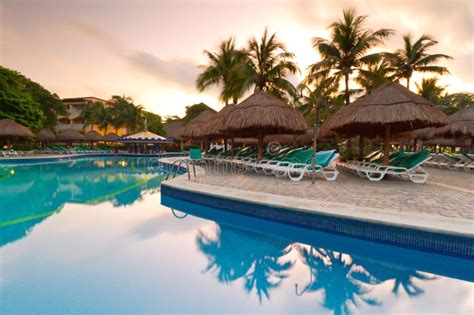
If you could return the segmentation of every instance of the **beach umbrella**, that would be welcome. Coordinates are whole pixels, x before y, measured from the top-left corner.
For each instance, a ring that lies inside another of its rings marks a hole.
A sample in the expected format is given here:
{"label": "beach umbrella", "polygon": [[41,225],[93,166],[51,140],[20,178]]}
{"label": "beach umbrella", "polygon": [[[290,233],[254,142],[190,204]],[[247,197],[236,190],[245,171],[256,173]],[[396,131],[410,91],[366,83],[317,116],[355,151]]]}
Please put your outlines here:
{"label": "beach umbrella", "polygon": [[224,127],[225,118],[228,113],[234,109],[236,105],[234,104],[230,104],[225,106],[218,112],[210,118],[208,123],[206,126],[206,131],[207,136],[211,138],[216,137],[225,137],[226,135],[231,136],[231,134],[227,134],[223,131]]}
{"label": "beach umbrella", "polygon": [[80,133],[76,131],[70,130],[64,130],[66,131],[59,132],[57,136],[57,139],[60,141],[64,142],[83,141],[85,140],[85,137]]}
{"label": "beach umbrella", "polygon": [[[263,142],[266,144],[274,142],[281,144],[293,144],[295,140],[296,136],[294,135],[270,135],[264,137]],[[254,144],[258,144],[258,139],[256,138],[235,138],[234,141],[235,143]]]}
{"label": "beach umbrella", "polygon": [[232,109],[225,116],[224,125],[221,131],[225,133],[231,133],[239,137],[256,137],[258,140],[258,154],[260,160],[263,156],[263,144],[265,135],[280,134],[302,134],[308,129],[307,124],[302,114],[281,100],[271,95],[264,91],[260,91],[250,96]]}
{"label": "beach umbrella", "polygon": [[437,137],[447,138],[462,139],[471,139],[471,149],[474,145],[474,105],[470,105],[469,107],[465,108],[454,114],[449,117],[453,122],[443,127],[437,128],[432,131],[432,136]]}
{"label": "beach umbrella", "polygon": [[9,119],[1,119],[0,122],[0,136],[26,137],[34,137],[34,135],[29,129],[13,120]]}
{"label": "beach umbrella", "polygon": [[174,121],[166,122],[164,125],[164,129],[168,138],[171,138],[177,140],[181,140],[180,131],[184,124],[182,120],[178,120]]}
{"label": "beach umbrella", "polygon": [[216,115],[215,111],[207,110],[202,112],[197,116],[191,120],[186,124],[184,126],[180,131],[180,136],[184,138],[201,139],[208,138],[207,125],[212,118]]}
{"label": "beach umbrella", "polygon": [[338,111],[325,127],[338,134],[350,137],[358,135],[370,138],[384,135],[384,164],[388,163],[390,139],[392,134],[398,134],[402,132],[429,127],[437,127],[444,126],[450,123],[449,118],[436,106],[426,99],[414,93],[397,83],[390,82],[384,84],[380,87],[369,94],[344,107]]}
{"label": "beach umbrella", "polygon": [[97,131],[91,130],[92,131],[88,131],[84,136],[84,138],[88,141],[92,142],[103,141],[103,136],[99,133]]}
{"label": "beach umbrella", "polygon": [[43,128],[36,134],[36,138],[41,141],[48,142],[54,141],[56,140],[56,136],[54,132],[51,129],[47,128]]}
{"label": "beach umbrella", "polygon": [[437,145],[444,147],[465,147],[469,148],[472,144],[471,139],[465,139],[457,138],[459,139],[451,138],[436,138],[425,141],[424,144],[436,146]]}
{"label": "beach umbrella", "polygon": [[106,134],[108,135],[103,136],[103,141],[108,142],[114,142],[118,140],[119,138],[119,136],[115,133],[111,132],[111,133]]}

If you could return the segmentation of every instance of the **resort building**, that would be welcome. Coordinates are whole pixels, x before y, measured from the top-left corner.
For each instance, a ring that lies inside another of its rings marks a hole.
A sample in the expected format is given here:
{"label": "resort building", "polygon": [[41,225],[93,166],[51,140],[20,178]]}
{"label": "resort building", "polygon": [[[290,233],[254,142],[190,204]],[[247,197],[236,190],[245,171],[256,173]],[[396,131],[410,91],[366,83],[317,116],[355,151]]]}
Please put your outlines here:
{"label": "resort building", "polygon": [[[76,132],[84,133],[89,131],[94,130],[102,134],[103,130],[94,125],[85,126],[80,116],[81,115],[82,107],[88,104],[92,104],[98,102],[104,104],[105,106],[109,106],[113,105],[109,101],[95,97],[76,97],[72,98],[64,98],[63,101],[68,111],[68,116],[59,116],[58,121],[56,127],[56,131],[59,132],[69,130],[78,131]],[[113,126],[109,126],[104,134],[111,132],[116,132],[119,136],[126,135],[126,128],[119,128],[117,131]]]}

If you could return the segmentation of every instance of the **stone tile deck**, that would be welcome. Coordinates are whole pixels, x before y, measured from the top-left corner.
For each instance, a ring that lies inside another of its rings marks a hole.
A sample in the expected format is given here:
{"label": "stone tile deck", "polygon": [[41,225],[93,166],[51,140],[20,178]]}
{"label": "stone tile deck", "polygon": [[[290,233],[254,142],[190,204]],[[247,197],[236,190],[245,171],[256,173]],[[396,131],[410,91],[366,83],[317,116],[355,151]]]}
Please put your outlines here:
{"label": "stone tile deck", "polygon": [[[430,178],[426,184],[415,184],[409,181],[391,180],[384,180],[380,182],[371,182],[353,175],[341,172],[335,182],[329,182],[318,178],[314,186],[310,179],[306,178],[299,182],[293,182],[286,178],[260,175],[250,172],[243,174],[235,174],[223,171],[206,170],[199,172],[198,176],[190,181],[206,187],[212,193],[212,186],[222,191],[223,188],[235,189],[244,192],[257,192],[293,198],[309,204],[313,201],[315,205],[321,202],[326,202],[343,205],[349,209],[351,205],[358,209],[366,208],[372,211],[380,209],[380,213],[388,214],[390,218],[400,217],[408,220],[423,219],[435,219],[439,226],[460,222],[468,232],[474,234],[474,174],[460,171],[455,171],[427,168]],[[456,225],[451,225],[450,229],[456,230]]]}

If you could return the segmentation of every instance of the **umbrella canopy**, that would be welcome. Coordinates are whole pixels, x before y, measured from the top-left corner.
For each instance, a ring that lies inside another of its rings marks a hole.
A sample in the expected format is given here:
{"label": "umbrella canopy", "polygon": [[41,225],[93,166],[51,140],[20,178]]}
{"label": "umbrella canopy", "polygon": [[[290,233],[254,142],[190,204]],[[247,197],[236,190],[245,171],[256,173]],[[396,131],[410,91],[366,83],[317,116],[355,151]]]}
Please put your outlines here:
{"label": "umbrella canopy", "polygon": [[103,140],[103,136],[99,133],[96,131],[92,130],[88,132],[84,135],[85,139],[92,142],[93,141],[101,141]]}
{"label": "umbrella canopy", "polygon": [[208,136],[208,137],[212,138],[213,137],[221,137],[225,136],[225,132],[223,132],[225,120],[226,115],[235,108],[236,104],[229,104],[221,109],[220,111],[209,120],[209,122],[206,127],[206,132]]}
{"label": "umbrella canopy", "polygon": [[338,119],[331,119],[329,123],[326,127],[335,132],[349,137],[357,135],[373,138],[379,135],[384,135],[385,153],[384,155],[385,161],[383,162],[388,163],[388,153],[390,139],[392,133],[396,133],[429,127],[438,127],[446,125],[450,123],[449,118],[437,107],[429,101],[422,97],[414,93],[397,83],[390,82],[383,85],[366,96],[343,108],[336,113]]}
{"label": "umbrella canopy", "polygon": [[61,141],[65,141],[69,142],[76,141],[84,141],[85,139],[85,137],[80,133],[76,131],[70,130],[60,132],[57,136],[57,139]]}
{"label": "umbrella canopy", "polygon": [[210,121],[217,113],[215,111],[207,110],[202,112],[197,116],[188,122],[180,131],[180,136],[185,138],[198,139],[208,138],[207,130],[207,126]]}
{"label": "umbrella canopy", "polygon": [[164,129],[168,138],[171,138],[177,140],[181,140],[180,131],[183,126],[183,121],[181,120],[178,120],[174,121],[166,122],[164,125]]}
{"label": "umbrella canopy", "polygon": [[54,141],[56,140],[56,136],[55,133],[48,128],[42,128],[36,135],[37,139],[41,141]]}
{"label": "umbrella canopy", "polygon": [[[313,140],[314,128],[313,128],[306,130],[306,133],[297,136],[294,140],[294,144],[298,146],[307,145],[311,145],[313,144]],[[321,128],[318,128],[317,135],[318,142],[321,138]],[[328,137],[328,138],[332,138],[336,135],[332,132],[328,132],[333,135],[332,137]]]}
{"label": "umbrella canopy", "polygon": [[1,119],[0,122],[0,136],[7,136],[28,137],[34,137],[34,134],[28,129],[24,126],[10,119]]}
{"label": "umbrella canopy", "polygon": [[450,116],[452,123],[443,127],[433,130],[432,135],[446,138],[450,138],[454,137],[459,138],[474,138],[474,105],[470,105],[469,107],[465,108],[458,112]]}
{"label": "umbrella canopy", "polygon": [[173,141],[170,141],[166,138],[151,132],[147,130],[144,130],[144,131],[120,138],[120,141],[124,142],[143,143],[162,143],[167,142],[165,143],[172,142]]}
{"label": "umbrella canopy", "polygon": [[106,134],[108,135],[103,136],[103,141],[108,142],[116,142],[114,141],[118,140],[119,136],[115,133],[111,132],[111,133]]}
{"label": "umbrella canopy", "polygon": [[250,96],[232,109],[225,116],[222,132],[231,133],[241,137],[257,137],[259,145],[259,159],[261,159],[263,154],[263,140],[265,135],[278,134],[302,134],[308,129],[307,124],[302,114],[288,105],[283,101],[263,91],[261,91]]}

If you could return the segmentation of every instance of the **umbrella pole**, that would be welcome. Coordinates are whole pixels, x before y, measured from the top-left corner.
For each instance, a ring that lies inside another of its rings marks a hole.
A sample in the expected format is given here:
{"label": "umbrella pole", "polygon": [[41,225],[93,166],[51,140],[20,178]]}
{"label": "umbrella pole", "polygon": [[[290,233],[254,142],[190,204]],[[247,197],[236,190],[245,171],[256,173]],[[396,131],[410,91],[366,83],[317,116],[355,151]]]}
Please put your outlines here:
{"label": "umbrella pole", "polygon": [[315,173],[316,159],[316,155],[317,137],[317,124],[314,124],[313,133],[313,143],[312,168],[312,183],[314,186],[315,182]]}
{"label": "umbrella pole", "polygon": [[383,159],[384,165],[388,165],[389,159],[389,155],[390,137],[391,127],[388,123],[387,125],[385,125],[384,144],[384,154]]}

